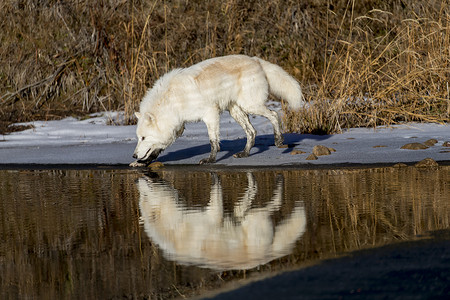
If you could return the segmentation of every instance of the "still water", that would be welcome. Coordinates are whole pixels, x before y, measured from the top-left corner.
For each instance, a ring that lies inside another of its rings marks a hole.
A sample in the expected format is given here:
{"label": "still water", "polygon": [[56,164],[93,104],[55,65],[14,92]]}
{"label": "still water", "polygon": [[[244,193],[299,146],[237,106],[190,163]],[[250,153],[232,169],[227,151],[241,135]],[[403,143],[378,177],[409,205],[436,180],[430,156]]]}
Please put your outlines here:
{"label": "still water", "polygon": [[336,257],[346,252],[426,237],[429,232],[450,228],[450,166],[431,169],[418,169],[414,167],[322,170],[259,170],[234,172],[223,170],[205,172],[198,169],[170,168],[147,174],[134,170],[0,170],[0,299],[32,298],[60,299],[65,298],[107,299],[112,298],[171,298],[198,295],[240,279],[258,276],[317,263],[322,259]]}

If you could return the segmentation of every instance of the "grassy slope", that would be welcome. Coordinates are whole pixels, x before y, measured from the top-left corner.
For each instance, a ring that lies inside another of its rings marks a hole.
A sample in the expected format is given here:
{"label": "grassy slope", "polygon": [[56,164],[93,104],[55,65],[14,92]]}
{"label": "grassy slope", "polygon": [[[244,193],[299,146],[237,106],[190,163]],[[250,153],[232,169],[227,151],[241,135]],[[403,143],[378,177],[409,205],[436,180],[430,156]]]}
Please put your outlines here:
{"label": "grassy slope", "polygon": [[130,119],[144,92],[160,76],[172,68],[187,66],[210,57],[239,53],[258,56],[281,65],[299,80],[309,101],[314,101],[309,109],[296,114],[287,113],[284,118],[285,129],[291,131],[316,132],[335,132],[344,127],[357,126],[373,126],[404,121],[448,121],[450,106],[450,0],[421,1],[417,0],[359,1],[346,0],[266,1],[207,0],[151,1],[138,0],[64,1],[3,0],[0,8],[0,128],[12,122],[51,118],[103,110],[125,110]]}

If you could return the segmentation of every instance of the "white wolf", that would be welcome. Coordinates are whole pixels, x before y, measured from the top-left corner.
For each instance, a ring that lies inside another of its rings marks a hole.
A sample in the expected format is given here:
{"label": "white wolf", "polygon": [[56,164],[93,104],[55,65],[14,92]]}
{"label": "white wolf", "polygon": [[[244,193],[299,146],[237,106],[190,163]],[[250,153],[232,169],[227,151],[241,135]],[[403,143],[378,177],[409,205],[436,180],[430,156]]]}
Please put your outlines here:
{"label": "white wolf", "polygon": [[229,111],[231,116],[243,127],[247,137],[247,142],[243,151],[234,155],[236,157],[247,157],[255,141],[256,132],[248,118],[248,114],[260,115],[269,119],[274,129],[275,145],[280,146],[283,142],[278,114],[268,109],[265,105],[269,92],[278,97],[287,101],[292,110],[299,109],[304,103],[301,89],[297,81],[280,67],[258,58],[241,55],[232,55],[209,59],[187,68],[174,70],[166,74],[157,81],[152,89],[148,90],[140,105],[140,112],[135,113],[138,119],[137,130],[138,142],[133,157],[137,159],[131,166],[139,166],[148,164],[170,145],[182,134],[185,122],[192,122],[203,121],[207,127],[211,148],[209,157],[201,160],[199,164],[215,162],[217,153],[220,149],[219,144],[219,123],[220,113],[225,110]]}

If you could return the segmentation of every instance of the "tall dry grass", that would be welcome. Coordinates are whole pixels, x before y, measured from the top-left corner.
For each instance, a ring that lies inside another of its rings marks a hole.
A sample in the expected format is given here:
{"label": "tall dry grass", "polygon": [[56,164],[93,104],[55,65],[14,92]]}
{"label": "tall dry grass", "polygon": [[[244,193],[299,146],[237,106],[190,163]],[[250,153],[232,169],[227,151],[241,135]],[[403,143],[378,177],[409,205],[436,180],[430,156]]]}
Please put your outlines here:
{"label": "tall dry grass", "polygon": [[4,0],[0,5],[0,123],[6,123],[56,117],[105,110],[125,110],[129,123],[146,89],[160,76],[172,68],[187,66],[211,57],[239,53],[258,56],[282,66],[300,81],[311,104],[308,109],[297,114],[286,112],[284,119],[285,129],[291,131],[316,132],[335,132],[344,127],[357,126],[373,126],[404,121],[424,121],[443,122],[449,119],[450,4],[449,0],[420,1],[416,0],[363,1],[347,0],[266,1],[210,0],[203,1],[193,0],[142,0],[60,1]]}
{"label": "tall dry grass", "polygon": [[[401,7],[393,6],[390,10],[372,9],[360,15],[355,8],[357,1],[348,1],[343,13],[338,17],[342,19],[334,34],[325,41],[323,71],[318,74],[315,82],[306,93],[312,104],[308,109],[298,114],[289,113],[285,114],[285,123],[290,131],[324,132],[324,133],[340,131],[342,127],[363,126],[373,126],[411,121],[448,122],[450,111],[450,90],[449,86],[450,72],[450,6],[448,1],[438,1],[423,3],[409,1],[410,6]],[[338,16],[330,16],[330,10],[326,19]],[[327,25],[327,32],[331,31]]]}

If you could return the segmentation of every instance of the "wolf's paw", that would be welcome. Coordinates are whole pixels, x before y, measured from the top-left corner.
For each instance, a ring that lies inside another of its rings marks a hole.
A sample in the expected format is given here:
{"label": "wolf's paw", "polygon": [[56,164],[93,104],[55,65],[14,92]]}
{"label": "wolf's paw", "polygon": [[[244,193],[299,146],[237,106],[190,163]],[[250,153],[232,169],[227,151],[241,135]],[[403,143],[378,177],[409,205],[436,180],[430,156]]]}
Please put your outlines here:
{"label": "wolf's paw", "polygon": [[133,162],[128,165],[131,167],[144,167],[147,165],[144,163],[140,162],[136,160],[136,161]]}
{"label": "wolf's paw", "polygon": [[236,158],[241,158],[248,157],[249,155],[249,153],[245,151],[241,151],[243,152],[236,153],[232,156]]}
{"label": "wolf's paw", "polygon": [[275,145],[276,147],[280,147],[283,146],[284,140],[282,139],[280,140],[275,140]]}
{"label": "wolf's paw", "polygon": [[284,141],[284,140],[283,136],[275,136],[275,146],[279,147],[283,145]]}
{"label": "wolf's paw", "polygon": [[213,163],[217,160],[215,158],[207,157],[209,158],[205,158],[199,161],[199,163],[200,165],[204,164],[208,164]]}

